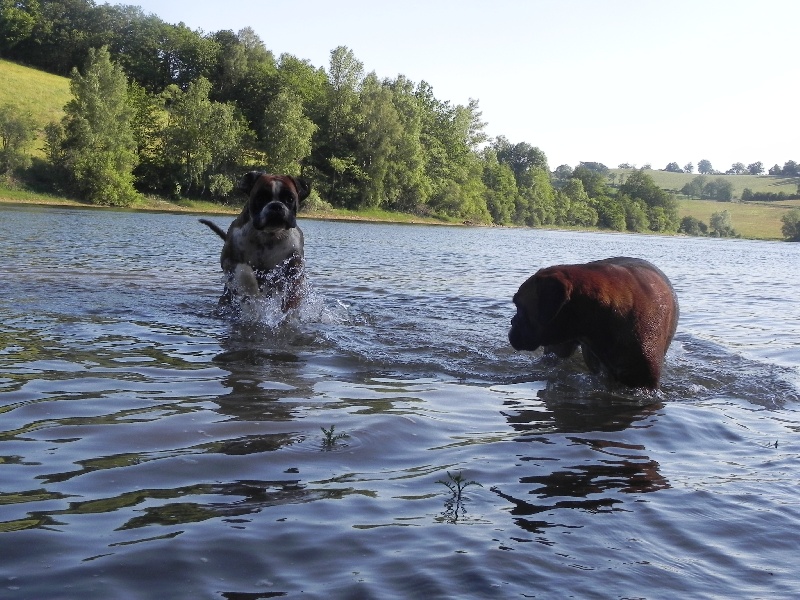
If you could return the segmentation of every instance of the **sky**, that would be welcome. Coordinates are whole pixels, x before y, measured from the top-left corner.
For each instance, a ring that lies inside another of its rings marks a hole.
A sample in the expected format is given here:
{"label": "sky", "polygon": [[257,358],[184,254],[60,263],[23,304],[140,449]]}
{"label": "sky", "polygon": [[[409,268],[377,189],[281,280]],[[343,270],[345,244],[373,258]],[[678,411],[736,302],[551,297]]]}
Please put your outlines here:
{"label": "sky", "polygon": [[221,30],[253,29],[276,58],[286,52],[328,71],[331,50],[346,45],[369,73],[392,79],[402,74],[413,82],[427,81],[437,99],[463,105],[477,99],[489,137],[505,136],[511,143],[525,142],[545,152],[551,169],[563,164],[574,167],[580,162],[600,162],[612,168],[622,163],[663,169],[670,161],[683,165],[709,159],[714,169],[725,171],[734,163],[762,162],[766,168],[792,160],[800,162],[800,119],[798,115],[800,72],[797,49],[800,2],[789,0],[407,0],[227,0],[223,2],[196,0],[132,0],[111,3],[135,5],[169,23],[180,23],[208,34]]}

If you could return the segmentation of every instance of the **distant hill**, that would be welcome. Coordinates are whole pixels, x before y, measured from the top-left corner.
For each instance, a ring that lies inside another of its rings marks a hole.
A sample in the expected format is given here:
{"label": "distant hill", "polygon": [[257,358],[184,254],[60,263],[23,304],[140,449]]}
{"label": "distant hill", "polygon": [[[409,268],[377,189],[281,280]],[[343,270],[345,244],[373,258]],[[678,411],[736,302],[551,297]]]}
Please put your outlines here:
{"label": "distant hill", "polygon": [[[31,114],[40,129],[52,121],[60,121],[64,114],[63,107],[72,97],[69,88],[69,79],[0,59],[0,105],[9,104]],[[42,146],[43,137],[40,133],[38,140],[34,142],[29,150],[33,154],[37,156],[43,155]]]}
{"label": "distant hill", "polygon": [[[705,175],[710,180],[721,178],[732,183],[734,199],[741,199],[742,191],[747,188],[754,192],[773,193],[783,192],[788,195],[797,194],[800,178],[765,175]],[[645,170],[658,186],[666,190],[679,194],[681,189],[699,175],[695,173],[679,173],[657,170]],[[611,169],[610,172],[615,175],[614,183],[619,185],[621,177],[625,177],[632,172],[632,169]]]}

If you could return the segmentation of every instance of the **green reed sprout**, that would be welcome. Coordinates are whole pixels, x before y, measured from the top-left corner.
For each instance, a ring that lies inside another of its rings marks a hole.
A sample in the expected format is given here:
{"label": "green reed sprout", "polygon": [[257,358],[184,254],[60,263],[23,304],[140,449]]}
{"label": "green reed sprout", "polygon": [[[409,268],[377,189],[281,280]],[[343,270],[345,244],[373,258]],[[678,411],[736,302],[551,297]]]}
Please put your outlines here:
{"label": "green reed sprout", "polygon": [[335,425],[332,424],[328,430],[321,426],[321,429],[324,435],[323,444],[323,449],[331,449],[336,443],[338,441],[349,437],[348,434],[344,433],[335,434]]}
{"label": "green reed sprout", "polygon": [[451,492],[456,503],[460,503],[462,499],[462,493],[464,489],[471,485],[475,485],[480,487],[484,487],[479,482],[473,481],[466,481],[461,472],[459,472],[455,475],[452,475],[449,471],[447,472],[448,480],[439,480],[436,482],[446,486]]}

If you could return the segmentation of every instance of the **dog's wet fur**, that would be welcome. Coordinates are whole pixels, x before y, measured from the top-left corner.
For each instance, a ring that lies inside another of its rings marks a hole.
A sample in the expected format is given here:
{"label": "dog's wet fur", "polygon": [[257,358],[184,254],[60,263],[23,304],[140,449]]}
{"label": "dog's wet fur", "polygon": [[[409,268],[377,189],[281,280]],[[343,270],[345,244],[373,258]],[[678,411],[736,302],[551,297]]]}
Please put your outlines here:
{"label": "dog's wet fur", "polygon": [[260,295],[284,293],[283,309],[288,310],[297,306],[301,299],[301,286],[303,277],[304,241],[302,230],[298,227],[296,217],[301,204],[310,194],[310,185],[304,178],[270,174],[259,171],[251,171],[241,178],[238,189],[249,196],[241,213],[231,224],[226,232],[212,221],[205,219],[199,219],[225,241],[220,258],[221,267],[227,276],[225,290],[220,300],[221,305]]}

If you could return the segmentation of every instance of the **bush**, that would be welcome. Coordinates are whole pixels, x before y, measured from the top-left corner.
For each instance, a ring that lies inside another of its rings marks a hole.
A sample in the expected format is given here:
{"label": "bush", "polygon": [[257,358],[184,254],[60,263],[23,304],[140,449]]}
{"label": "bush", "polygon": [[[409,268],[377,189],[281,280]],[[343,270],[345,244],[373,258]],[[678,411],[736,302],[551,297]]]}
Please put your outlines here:
{"label": "bush", "polygon": [[681,221],[678,231],[678,233],[694,236],[703,236],[708,234],[708,226],[697,218],[690,216],[685,216]]}
{"label": "bush", "polygon": [[782,232],[786,239],[786,241],[796,242],[800,242],[800,208],[794,208],[782,216]]}

